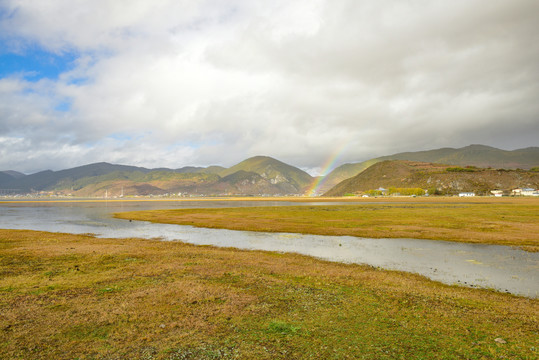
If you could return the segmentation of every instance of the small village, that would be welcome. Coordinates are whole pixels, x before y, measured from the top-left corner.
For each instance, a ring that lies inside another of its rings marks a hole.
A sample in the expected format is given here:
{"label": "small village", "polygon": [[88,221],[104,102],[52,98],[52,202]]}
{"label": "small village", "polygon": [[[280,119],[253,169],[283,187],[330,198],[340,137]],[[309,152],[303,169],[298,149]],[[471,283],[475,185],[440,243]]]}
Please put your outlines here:
{"label": "small village", "polygon": [[[509,190],[492,190],[486,193],[480,193],[472,191],[463,191],[458,193],[458,195],[450,195],[448,196],[469,197],[483,196],[492,197],[506,197],[539,196],[539,189],[529,188],[516,188]],[[432,196],[438,194],[429,194],[429,190],[417,189],[399,189],[391,188],[387,189],[380,186],[377,190],[370,190],[356,195],[363,197],[391,196],[395,197],[400,196],[409,196],[413,197],[420,196]]]}
{"label": "small village", "polygon": [[[491,196],[497,197],[508,196],[539,196],[539,190],[531,188],[516,188],[509,191],[499,190],[490,190]],[[475,192],[460,192],[458,197],[471,197],[476,196]]]}

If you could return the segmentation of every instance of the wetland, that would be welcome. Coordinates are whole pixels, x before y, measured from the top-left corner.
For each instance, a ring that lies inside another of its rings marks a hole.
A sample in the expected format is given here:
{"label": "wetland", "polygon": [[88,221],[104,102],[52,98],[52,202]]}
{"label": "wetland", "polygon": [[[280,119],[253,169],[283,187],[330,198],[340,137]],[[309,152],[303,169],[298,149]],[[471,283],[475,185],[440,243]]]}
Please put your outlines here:
{"label": "wetland", "polygon": [[[110,214],[124,211],[190,207],[190,211],[208,212],[208,202],[186,204],[158,202],[139,203],[115,202],[105,205],[91,202],[72,204],[1,204],[2,221],[0,237],[0,358],[171,359],[254,359],[363,358],[367,359],[424,358],[495,358],[532,359],[537,357],[539,301],[531,296],[517,296],[496,291],[444,284],[413,273],[383,269],[379,266],[358,264],[348,259],[324,260],[326,252],[338,257],[347,256],[359,240],[354,236],[323,236],[308,234],[305,241],[296,233],[236,231],[114,219]],[[514,251],[534,259],[537,253],[504,246],[410,239],[373,238],[369,241],[416,242],[418,259],[434,257],[426,249],[430,243]],[[463,256],[466,265],[479,268],[489,261],[505,266],[506,261],[487,252],[485,257]],[[248,202],[238,205],[251,207],[254,215],[270,206],[277,213],[291,209],[264,203]],[[294,247],[318,247],[317,243],[326,243],[319,254],[299,255]],[[254,249],[272,241],[270,236],[277,236],[288,249]],[[249,234],[242,240],[230,235],[233,241],[247,244],[243,250],[227,241],[229,234]],[[216,204],[234,216],[234,201]],[[333,204],[319,203],[320,208],[345,205],[339,202]],[[518,203],[514,205],[513,214],[521,217]],[[446,254],[450,258],[456,258],[459,251]],[[536,206],[523,201],[522,207]],[[380,245],[384,254],[391,252]],[[291,220],[283,217],[283,225]]]}

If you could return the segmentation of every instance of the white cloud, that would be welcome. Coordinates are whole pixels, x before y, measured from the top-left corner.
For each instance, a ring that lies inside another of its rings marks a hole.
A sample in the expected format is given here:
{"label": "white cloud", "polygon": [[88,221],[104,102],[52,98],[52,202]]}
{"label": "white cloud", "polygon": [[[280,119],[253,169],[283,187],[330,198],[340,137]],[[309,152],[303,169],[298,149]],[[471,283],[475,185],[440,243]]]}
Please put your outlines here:
{"label": "white cloud", "polygon": [[[0,21],[1,38],[24,53],[33,42],[52,52],[70,51],[79,54],[73,68],[54,81],[44,79],[34,84],[16,76],[0,79],[0,136],[6,139],[24,138],[24,144],[15,148],[0,141],[0,150],[18,161],[0,160],[0,167],[24,171],[64,167],[97,161],[107,161],[146,166],[231,165],[249,156],[264,154],[307,168],[317,169],[344,144],[340,161],[355,161],[395,152],[480,143],[507,148],[537,145],[539,108],[536,100],[539,93],[539,45],[535,40],[537,28],[534,16],[539,10],[539,4],[532,0],[517,0],[509,2],[467,1],[308,1],[138,1],[11,1],[2,2],[7,17]],[[69,111],[54,110],[60,103],[70,101]]]}

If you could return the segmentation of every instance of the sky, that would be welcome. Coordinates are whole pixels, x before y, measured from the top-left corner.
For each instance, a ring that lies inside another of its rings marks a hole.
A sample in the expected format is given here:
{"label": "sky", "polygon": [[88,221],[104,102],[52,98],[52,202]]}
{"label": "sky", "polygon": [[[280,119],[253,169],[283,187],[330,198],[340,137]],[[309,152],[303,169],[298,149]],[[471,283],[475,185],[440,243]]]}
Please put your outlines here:
{"label": "sky", "polygon": [[32,173],[47,169],[58,170],[100,161],[148,167],[231,166],[251,156],[268,155],[317,175],[341,164],[400,152],[483,144],[509,150],[539,145],[539,1],[533,0],[225,0],[0,0],[0,169]]}

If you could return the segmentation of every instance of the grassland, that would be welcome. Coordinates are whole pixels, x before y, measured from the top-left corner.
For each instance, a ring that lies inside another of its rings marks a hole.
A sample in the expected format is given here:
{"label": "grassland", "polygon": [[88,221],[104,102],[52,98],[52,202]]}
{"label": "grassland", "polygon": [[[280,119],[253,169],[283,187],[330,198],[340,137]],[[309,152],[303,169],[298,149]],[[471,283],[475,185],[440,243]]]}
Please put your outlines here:
{"label": "grassland", "polygon": [[539,251],[539,198],[463,198],[447,197],[445,198],[384,198],[360,200],[356,198],[347,200],[350,205],[232,208],[160,210],[120,213],[117,217],[128,219],[216,228],[258,231],[304,233],[326,235],[345,235],[376,238],[409,238],[443,240],[516,246],[529,251]]}
{"label": "grassland", "polygon": [[388,359],[537,359],[539,347],[538,319],[539,301],[484,290],[447,286],[416,275],[381,270],[365,266],[326,262],[299,255],[240,250],[136,239],[102,239],[80,235],[58,234],[19,230],[0,230],[0,359]]}

